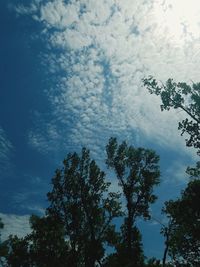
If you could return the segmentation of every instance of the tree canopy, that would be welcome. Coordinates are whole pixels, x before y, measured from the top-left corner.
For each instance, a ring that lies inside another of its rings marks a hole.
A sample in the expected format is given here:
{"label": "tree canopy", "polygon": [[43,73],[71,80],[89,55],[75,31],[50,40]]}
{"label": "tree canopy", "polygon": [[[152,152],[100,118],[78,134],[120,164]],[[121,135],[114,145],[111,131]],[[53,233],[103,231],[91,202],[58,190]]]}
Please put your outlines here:
{"label": "tree canopy", "polygon": [[135,148],[132,146],[128,146],[126,142],[118,143],[116,138],[110,138],[109,142],[106,148],[107,154],[106,164],[114,170],[124,195],[126,203],[126,216],[122,227],[123,233],[123,243],[124,247],[122,251],[121,245],[118,249],[118,254],[123,251],[126,256],[126,260],[129,264],[126,266],[142,266],[141,255],[141,249],[139,245],[141,240],[140,233],[135,225],[137,217],[142,217],[145,219],[150,219],[149,205],[155,202],[156,197],[153,193],[153,187],[159,183],[160,172],[158,164],[159,160],[159,156],[152,150],[141,148]]}
{"label": "tree canopy", "polygon": [[199,266],[200,262],[200,204],[200,180],[194,180],[188,183],[186,189],[182,193],[180,198],[174,201],[173,200],[167,201],[164,210],[170,220],[169,243],[169,253],[175,263],[183,264],[181,265],[186,266],[191,266],[195,267]]}
{"label": "tree canopy", "polygon": [[108,192],[109,184],[105,179],[105,174],[97,165],[95,161],[90,159],[89,151],[85,147],[82,151],[80,157],[77,153],[69,154],[65,160],[64,160],[62,169],[58,169],[52,181],[53,185],[53,190],[47,195],[50,203],[47,213],[51,216],[58,218],[63,223],[65,238],[69,240],[71,248],[71,252],[75,261],[73,264],[71,261],[71,266],[83,266],[92,267],[103,258],[105,251],[104,246],[107,241],[108,244],[110,235],[114,235],[114,230],[115,226],[112,224],[112,220],[117,217],[121,216],[121,205],[119,202],[119,194],[114,192]]}

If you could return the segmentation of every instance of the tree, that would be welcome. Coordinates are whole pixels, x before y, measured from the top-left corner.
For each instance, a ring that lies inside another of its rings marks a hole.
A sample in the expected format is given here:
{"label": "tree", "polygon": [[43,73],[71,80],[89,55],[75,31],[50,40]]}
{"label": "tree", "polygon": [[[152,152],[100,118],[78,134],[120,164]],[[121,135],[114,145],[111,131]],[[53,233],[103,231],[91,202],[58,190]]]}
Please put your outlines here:
{"label": "tree", "polygon": [[[199,266],[199,253],[198,255],[200,240],[200,236],[194,232],[199,231],[200,214],[197,206],[199,202],[200,190],[199,186],[200,178],[200,162],[198,161],[195,167],[188,167],[186,172],[190,176],[191,180],[182,194],[181,198],[176,201],[171,201],[167,202],[164,210],[170,219],[167,227],[162,231],[166,238],[166,247],[164,257],[164,261],[166,258],[166,254],[169,248],[170,254],[178,266],[181,264],[181,266]],[[144,84],[148,89],[151,94],[155,94],[160,96],[162,101],[161,110],[169,110],[170,108],[179,109],[185,112],[187,116],[179,125],[178,129],[181,130],[181,135],[187,133],[189,137],[186,140],[186,145],[197,149],[197,153],[200,157],[200,83],[193,83],[191,86],[185,83],[175,83],[172,78],[167,80],[166,84],[159,84],[152,76],[143,80]],[[196,262],[194,259],[194,254],[196,258]]]}
{"label": "tree", "polygon": [[[69,153],[63,163],[63,167],[56,170],[55,175],[52,180],[53,187],[51,191],[47,194],[50,204],[44,217],[32,216],[30,221],[32,232],[23,238],[10,236],[5,243],[7,253],[5,257],[7,266],[12,267],[51,267],[55,266],[62,267],[66,266],[77,267],[94,267],[98,266],[133,267],[144,266],[144,257],[142,247],[141,234],[135,223],[137,218],[142,216],[146,219],[150,218],[149,211],[149,205],[155,201],[156,197],[153,193],[153,186],[159,183],[159,169],[158,164],[159,158],[154,151],[141,148],[128,147],[124,141],[120,146],[115,138],[111,138],[107,147],[107,162],[108,166],[114,169],[119,180],[126,201],[127,213],[121,212],[121,204],[120,200],[121,194],[108,191],[110,184],[106,181],[106,177],[104,172],[100,170],[95,161],[91,160],[89,150],[83,148],[81,154],[73,153]],[[126,216],[121,227],[121,232],[116,232],[113,219],[124,216]],[[112,255],[105,255],[105,250],[107,246],[113,246],[116,250]]]}
{"label": "tree", "polygon": [[63,224],[55,218],[50,216],[45,216],[41,218],[37,216],[32,215],[30,219],[30,223],[32,230],[31,234],[28,235],[29,247],[29,254],[32,264],[31,266],[44,267],[55,267],[53,266],[63,267],[70,264],[71,258],[71,253],[69,244],[67,240],[65,240]]}
{"label": "tree", "polygon": [[192,180],[188,185],[182,193],[180,198],[174,201],[170,201],[166,202],[164,211],[170,219],[169,246],[169,253],[175,263],[178,266],[191,266],[195,267],[200,266],[200,205],[199,207],[200,199],[200,180]]}
{"label": "tree", "polygon": [[4,267],[5,257],[7,254],[7,248],[4,243],[4,242],[1,241],[1,231],[4,227],[4,222],[3,224],[1,217],[0,219],[0,264],[2,267],[3,265]]}
{"label": "tree", "polygon": [[80,157],[77,153],[69,154],[63,163],[63,168],[57,170],[55,175],[52,180],[53,188],[48,194],[50,205],[46,211],[46,215],[41,218],[35,215],[30,218],[31,233],[23,238],[19,238],[11,235],[5,243],[7,251],[5,258],[7,266],[14,267],[52,267],[56,266],[61,267],[67,266],[78,267],[92,267],[96,266],[97,262],[100,264],[104,256],[105,245],[113,245],[114,241],[117,237],[115,230],[115,226],[112,222],[113,219],[122,215],[121,209],[121,205],[119,201],[120,194],[107,191],[110,184],[105,181],[105,173],[100,170],[95,161],[90,159],[89,150],[83,149]]}
{"label": "tree", "polygon": [[27,238],[19,238],[16,236],[9,236],[9,237],[4,243],[4,247],[6,247],[6,249],[5,260],[6,264],[2,266],[17,267],[29,267],[33,266],[31,262],[30,254],[29,249],[29,242]]}
{"label": "tree", "polygon": [[50,217],[44,217],[40,218],[34,215],[30,219],[30,223],[32,232],[23,238],[19,238],[16,236],[10,236],[3,244],[6,249],[6,253],[4,254],[5,262],[6,262],[5,266],[14,267],[31,267],[35,266],[40,267],[55,267],[53,266],[63,267],[70,264],[70,249],[67,242],[64,238],[63,229],[63,225],[54,218]]}
{"label": "tree", "polygon": [[57,170],[53,180],[52,178],[53,187],[52,191],[47,195],[50,202],[50,206],[47,211],[48,216],[52,216],[62,222],[64,229],[64,235],[66,240],[68,240],[71,248],[71,266],[77,266],[94,267],[97,262],[100,262],[104,255],[105,246],[106,242],[109,242],[110,236],[114,235],[115,228],[111,221],[117,217],[121,216],[121,206],[119,202],[120,195],[117,193],[108,192],[109,187],[109,183],[105,181],[105,173],[100,170],[95,161],[90,159],[90,155],[88,150],[83,148],[80,157],[77,153],[69,154],[63,163],[63,168]]}
{"label": "tree", "polygon": [[150,258],[147,262],[145,266],[148,267],[161,267],[160,261],[155,258]]}
{"label": "tree", "polygon": [[159,84],[156,79],[151,76],[148,78],[143,79],[143,82],[151,94],[155,94],[160,96],[162,101],[161,110],[168,110],[171,108],[180,109],[186,113],[187,117],[183,121],[179,123],[178,129],[181,130],[181,135],[187,133],[189,137],[186,140],[186,145],[197,149],[197,154],[200,155],[200,83],[193,83],[191,86],[183,82],[176,83],[172,79],[168,79],[165,84]]}
{"label": "tree", "polygon": [[132,234],[133,238],[132,243],[132,254],[134,251],[134,260],[130,258],[127,254],[127,229],[125,229],[125,225],[124,223],[121,227],[121,232],[118,237],[119,237],[118,241],[115,245],[116,252],[110,255],[106,258],[103,266],[106,267],[122,267],[120,266],[126,267],[130,267],[134,266],[134,267],[138,266],[143,267],[144,265],[144,257],[142,243],[142,237],[140,232],[138,228],[135,226],[132,227]]}
{"label": "tree", "polygon": [[116,138],[110,138],[109,142],[106,148],[107,154],[107,159],[106,161],[107,165],[115,171],[119,184],[122,188],[126,203],[127,213],[124,222],[122,234],[123,232],[126,259],[130,264],[125,266],[141,266],[140,255],[141,251],[141,247],[135,248],[136,241],[140,241],[138,230],[135,226],[136,219],[139,217],[146,219],[150,219],[149,209],[149,205],[155,202],[156,197],[153,193],[153,187],[159,183],[159,179],[160,173],[158,164],[159,158],[154,151],[142,148],[135,148],[131,146],[128,146],[126,142],[123,142],[119,145]]}

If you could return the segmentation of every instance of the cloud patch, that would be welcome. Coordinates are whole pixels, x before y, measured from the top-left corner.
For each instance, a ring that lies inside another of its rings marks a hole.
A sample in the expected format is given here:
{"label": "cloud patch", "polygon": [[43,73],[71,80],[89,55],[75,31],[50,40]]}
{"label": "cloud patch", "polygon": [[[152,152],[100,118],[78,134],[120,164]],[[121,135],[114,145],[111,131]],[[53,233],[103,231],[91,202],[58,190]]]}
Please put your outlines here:
{"label": "cloud patch", "polygon": [[9,235],[16,235],[19,237],[23,237],[29,233],[30,233],[31,230],[29,224],[29,220],[30,216],[28,215],[21,216],[12,214],[6,214],[0,213],[0,218],[1,218],[4,225],[4,227],[2,231],[1,232],[1,240],[3,241],[7,239]]}
{"label": "cloud patch", "polygon": [[[159,101],[156,97],[150,96],[140,81],[145,76],[152,74],[163,81],[171,77],[178,81],[197,81],[199,76],[198,69],[200,58],[196,56],[199,50],[199,35],[190,35],[191,31],[182,31],[178,42],[168,22],[160,19],[160,14],[168,14],[173,3],[166,1],[134,1],[104,0],[98,2],[91,0],[69,1],[55,0],[53,1],[41,1],[35,14],[43,26],[47,45],[50,49],[46,58],[48,58],[49,72],[53,73],[56,80],[56,85],[46,91],[53,110],[53,119],[45,123],[45,131],[41,133],[40,128],[31,130],[30,135],[31,143],[36,147],[53,150],[56,142],[58,147],[66,147],[72,144],[79,146],[85,145],[93,149],[98,154],[110,135],[119,136],[140,145],[144,140],[157,143],[161,146],[179,149],[185,147],[183,138],[179,136],[177,129],[177,123],[184,115],[175,111],[160,114]],[[182,22],[181,18],[177,23],[177,27]]]}

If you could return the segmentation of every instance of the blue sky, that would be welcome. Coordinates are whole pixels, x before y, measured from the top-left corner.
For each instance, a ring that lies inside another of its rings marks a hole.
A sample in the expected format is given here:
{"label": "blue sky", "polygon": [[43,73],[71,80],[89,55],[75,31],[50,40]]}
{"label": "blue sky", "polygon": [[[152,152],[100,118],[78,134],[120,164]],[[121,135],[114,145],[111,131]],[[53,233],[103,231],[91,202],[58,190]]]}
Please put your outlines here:
{"label": "blue sky", "polygon": [[[199,54],[199,25],[198,13],[200,5],[194,0],[189,5],[177,0],[175,4],[172,0],[158,1],[103,0],[99,1],[87,0],[73,1],[51,0],[33,0],[28,2],[23,0],[7,1],[3,0],[0,4],[0,168],[0,214],[6,225],[3,235],[4,239],[9,233],[25,234],[28,230],[28,216],[33,213],[42,214],[47,205],[46,194],[50,188],[50,183],[55,169],[60,166],[63,159],[68,152],[80,150],[82,146],[87,146],[100,165],[104,168],[105,146],[110,136],[116,136],[120,140],[127,140],[130,144],[155,149],[161,158],[161,185],[156,189],[159,199],[152,209],[153,216],[163,221],[160,211],[165,200],[177,197],[189,179],[184,172],[186,166],[195,162],[195,152],[191,149],[185,148],[184,139],[177,130],[177,122],[185,115],[180,111],[161,112],[159,99],[150,95],[142,85],[141,79],[148,75],[153,75],[163,82],[171,76],[177,81],[198,82]],[[142,230],[146,255],[161,257],[162,253],[162,239],[159,234],[159,225],[154,222],[145,223],[137,222]],[[117,181],[112,181],[112,188],[116,190]]]}

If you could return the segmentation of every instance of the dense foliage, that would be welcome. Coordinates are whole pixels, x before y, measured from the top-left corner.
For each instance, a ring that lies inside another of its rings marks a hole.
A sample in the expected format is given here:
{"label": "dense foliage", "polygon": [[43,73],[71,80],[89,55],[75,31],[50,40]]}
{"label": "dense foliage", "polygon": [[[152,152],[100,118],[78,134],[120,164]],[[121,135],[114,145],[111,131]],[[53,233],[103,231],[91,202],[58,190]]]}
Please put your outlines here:
{"label": "dense foliage", "polygon": [[71,266],[85,266],[89,267],[95,266],[95,262],[99,262],[104,256],[105,251],[104,246],[107,241],[108,245],[110,236],[115,234],[115,227],[112,223],[113,219],[121,215],[121,209],[119,201],[119,194],[112,192],[108,192],[109,183],[105,181],[105,174],[97,165],[94,160],[90,160],[89,151],[83,148],[81,156],[76,153],[68,155],[64,162],[64,168],[56,171],[56,174],[52,181],[53,185],[53,191],[47,194],[50,202],[50,207],[46,210],[50,217],[51,216],[58,218],[63,223],[65,239],[69,240],[71,248],[71,252],[73,255],[74,262],[71,261]]}
{"label": "dense foliage", "polygon": [[200,262],[200,204],[200,180],[194,180],[188,183],[186,189],[182,193],[180,198],[174,201],[167,202],[165,208],[165,212],[170,219],[169,244],[169,253],[172,258],[174,263],[179,264],[183,266],[191,266],[195,267],[199,266]]}

